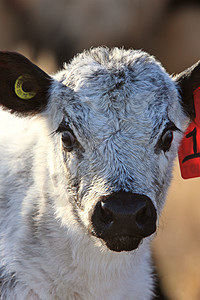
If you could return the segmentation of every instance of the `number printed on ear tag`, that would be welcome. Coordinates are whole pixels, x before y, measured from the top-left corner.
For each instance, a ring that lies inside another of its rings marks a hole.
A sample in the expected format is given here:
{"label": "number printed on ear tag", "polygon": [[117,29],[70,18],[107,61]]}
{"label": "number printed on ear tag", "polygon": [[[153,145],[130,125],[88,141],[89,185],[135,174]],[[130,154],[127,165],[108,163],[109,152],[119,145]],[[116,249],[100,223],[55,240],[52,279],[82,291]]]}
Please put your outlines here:
{"label": "number printed on ear tag", "polygon": [[184,137],[181,142],[179,150],[179,161],[181,172],[182,177],[185,179],[200,177],[200,87],[199,87],[193,92],[194,98],[194,104],[195,108],[196,116],[193,122],[190,124],[185,132]]}

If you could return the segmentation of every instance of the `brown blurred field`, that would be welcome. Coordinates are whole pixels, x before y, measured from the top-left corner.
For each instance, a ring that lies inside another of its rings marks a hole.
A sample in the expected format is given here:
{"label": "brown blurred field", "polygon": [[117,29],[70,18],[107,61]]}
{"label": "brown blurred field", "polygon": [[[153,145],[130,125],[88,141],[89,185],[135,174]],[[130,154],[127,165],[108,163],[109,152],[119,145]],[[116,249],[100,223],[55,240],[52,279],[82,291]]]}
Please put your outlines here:
{"label": "brown blurred field", "polygon": [[[127,48],[143,49],[156,56],[170,73],[180,72],[200,59],[200,4],[199,0],[78,0],[0,0],[0,49],[19,51],[37,64],[47,72],[52,73],[62,66],[63,61],[69,61],[76,53],[88,48],[99,45],[116,46],[123,46]],[[164,209],[156,239],[153,245],[154,256],[161,278],[164,291],[170,300],[200,300],[200,178],[187,180],[181,179],[177,161],[176,162],[172,184],[168,194],[166,205]]]}
{"label": "brown blurred field", "polygon": [[153,247],[158,266],[160,272],[161,278],[166,295],[172,300],[200,300],[200,178],[185,180],[181,178],[178,162],[176,162],[174,173],[174,178],[168,195],[167,200],[160,223],[158,234],[154,242]]}

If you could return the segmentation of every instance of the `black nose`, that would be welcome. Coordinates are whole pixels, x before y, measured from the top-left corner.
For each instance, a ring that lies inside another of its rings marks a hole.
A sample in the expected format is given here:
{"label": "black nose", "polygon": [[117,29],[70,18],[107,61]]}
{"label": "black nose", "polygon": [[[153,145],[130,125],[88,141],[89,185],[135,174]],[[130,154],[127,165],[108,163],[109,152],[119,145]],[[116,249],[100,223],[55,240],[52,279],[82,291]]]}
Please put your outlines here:
{"label": "black nose", "polygon": [[108,196],[103,196],[100,200],[96,205],[91,217],[92,233],[96,236],[106,241],[113,242],[115,240],[118,246],[116,247],[118,248],[122,240],[123,240],[122,244],[126,244],[125,239],[130,243],[130,239],[135,246],[132,245],[132,248],[137,248],[138,245],[142,238],[146,237],[150,235],[155,232],[156,228],[156,217],[157,217],[155,208],[150,198],[144,195],[137,194],[121,191]]}

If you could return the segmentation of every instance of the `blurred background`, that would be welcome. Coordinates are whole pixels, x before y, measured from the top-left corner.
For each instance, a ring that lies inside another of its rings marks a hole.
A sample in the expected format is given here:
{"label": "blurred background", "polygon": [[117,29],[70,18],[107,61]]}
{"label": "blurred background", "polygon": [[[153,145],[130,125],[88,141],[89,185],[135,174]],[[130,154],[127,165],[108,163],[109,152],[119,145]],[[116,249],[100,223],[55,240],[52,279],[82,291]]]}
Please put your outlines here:
{"label": "blurred background", "polygon": [[[0,49],[5,50],[19,51],[49,73],[53,73],[62,68],[63,62],[69,62],[75,54],[93,46],[104,45],[111,47],[116,46],[123,46],[127,48],[142,49],[154,55],[164,66],[170,74],[180,72],[200,59],[200,0],[194,0],[0,0]],[[200,178],[187,180],[181,179],[177,161],[174,170],[174,178],[169,192],[156,239],[153,244],[153,251],[155,260],[161,279],[161,283],[168,300],[200,300],[200,294]]]}

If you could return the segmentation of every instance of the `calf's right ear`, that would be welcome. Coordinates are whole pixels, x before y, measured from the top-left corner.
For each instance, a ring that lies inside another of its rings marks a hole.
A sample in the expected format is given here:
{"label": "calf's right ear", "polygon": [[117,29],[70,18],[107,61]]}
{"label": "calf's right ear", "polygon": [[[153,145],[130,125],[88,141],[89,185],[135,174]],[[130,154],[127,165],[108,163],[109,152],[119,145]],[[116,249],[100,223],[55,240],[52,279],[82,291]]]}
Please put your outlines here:
{"label": "calf's right ear", "polygon": [[178,84],[180,88],[180,94],[182,99],[182,103],[185,113],[193,120],[196,116],[194,102],[194,98],[193,93],[199,86],[200,88],[200,61],[198,61],[198,62],[178,75],[177,75],[175,79]]}
{"label": "calf's right ear", "polygon": [[22,55],[12,52],[6,52],[0,51],[0,105],[4,108],[21,115],[33,115],[42,111],[46,108],[48,101],[48,93],[51,82],[51,77],[44,72],[38,67]]}

